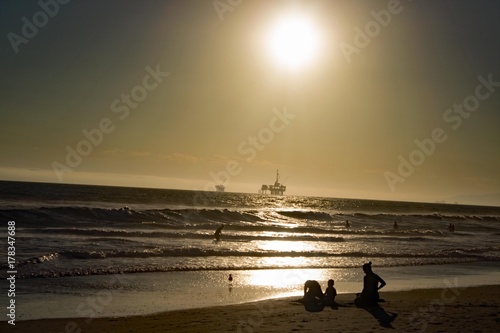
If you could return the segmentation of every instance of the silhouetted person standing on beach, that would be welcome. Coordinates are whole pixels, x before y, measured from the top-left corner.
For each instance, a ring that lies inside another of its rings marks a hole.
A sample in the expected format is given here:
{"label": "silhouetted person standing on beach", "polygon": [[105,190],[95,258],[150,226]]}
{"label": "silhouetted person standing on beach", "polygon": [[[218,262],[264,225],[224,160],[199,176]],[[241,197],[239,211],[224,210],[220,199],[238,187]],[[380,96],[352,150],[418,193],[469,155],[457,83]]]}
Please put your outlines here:
{"label": "silhouetted person standing on beach", "polygon": [[363,289],[361,293],[356,296],[355,303],[357,307],[363,307],[372,305],[376,305],[380,300],[378,291],[386,285],[386,282],[381,278],[377,274],[373,273],[371,266],[371,262],[363,265],[363,270],[365,274],[363,282]]}
{"label": "silhouetted person standing on beach", "polygon": [[232,274],[229,274],[228,281],[228,288],[229,292],[232,292],[233,286],[233,279]]}
{"label": "silhouetted person standing on beach", "polygon": [[350,229],[350,222],[347,220],[346,219],[345,225],[346,229]]}
{"label": "silhouetted person standing on beach", "polygon": [[395,221],[393,227],[394,230],[397,230],[399,227],[397,221]]}

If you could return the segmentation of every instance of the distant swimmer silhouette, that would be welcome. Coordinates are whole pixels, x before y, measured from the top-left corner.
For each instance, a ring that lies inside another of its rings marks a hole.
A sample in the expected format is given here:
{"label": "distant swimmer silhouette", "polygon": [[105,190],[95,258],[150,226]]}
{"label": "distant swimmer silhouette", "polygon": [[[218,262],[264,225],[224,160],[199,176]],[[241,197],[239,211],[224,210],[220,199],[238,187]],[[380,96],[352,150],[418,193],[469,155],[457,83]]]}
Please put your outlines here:
{"label": "distant swimmer silhouette", "polygon": [[380,301],[378,290],[384,287],[386,283],[382,278],[373,272],[371,266],[371,262],[362,265],[365,274],[363,282],[363,289],[361,293],[356,296],[355,303],[357,307],[363,307],[375,305]]}
{"label": "distant swimmer silhouette", "polygon": [[448,229],[450,232],[454,232],[455,231],[455,227],[453,223],[450,223],[448,227]]}
{"label": "distant swimmer silhouette", "polygon": [[222,224],[222,225],[218,227],[214,234],[215,240],[218,241],[220,240],[222,229],[224,228],[224,224]]}
{"label": "distant swimmer silhouette", "polygon": [[393,229],[396,230],[399,228],[397,221],[395,221],[394,224]]}
{"label": "distant swimmer silhouette", "polygon": [[232,283],[233,281],[232,273],[231,275],[230,273],[228,279],[229,283]]}
{"label": "distant swimmer silhouette", "polygon": [[131,209],[127,206],[126,206],[119,208],[120,213],[121,212],[124,212],[130,215],[131,213],[132,215],[132,213]]}

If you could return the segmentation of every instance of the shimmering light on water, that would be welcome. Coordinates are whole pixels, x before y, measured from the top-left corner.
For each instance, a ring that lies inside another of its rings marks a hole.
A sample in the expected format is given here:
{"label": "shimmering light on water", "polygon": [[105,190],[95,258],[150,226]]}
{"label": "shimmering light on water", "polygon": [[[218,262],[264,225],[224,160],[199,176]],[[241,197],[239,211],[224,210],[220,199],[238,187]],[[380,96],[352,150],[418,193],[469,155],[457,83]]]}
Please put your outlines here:
{"label": "shimmering light on water", "polygon": [[322,270],[302,269],[280,269],[278,270],[262,270],[244,271],[239,274],[239,279],[245,284],[253,286],[263,286],[272,287],[277,289],[290,290],[297,290],[297,286],[299,286],[299,291],[305,280],[311,279],[316,280],[322,280],[324,273]]}
{"label": "shimmering light on water", "polygon": [[260,241],[257,246],[261,249],[270,251],[289,252],[293,251],[298,252],[310,251],[314,251],[315,249],[310,243],[293,241],[281,241],[276,240],[272,241]]}
{"label": "shimmering light on water", "polygon": [[280,267],[284,268],[289,267],[308,267],[311,262],[309,258],[303,257],[266,257],[259,260],[260,267]]}

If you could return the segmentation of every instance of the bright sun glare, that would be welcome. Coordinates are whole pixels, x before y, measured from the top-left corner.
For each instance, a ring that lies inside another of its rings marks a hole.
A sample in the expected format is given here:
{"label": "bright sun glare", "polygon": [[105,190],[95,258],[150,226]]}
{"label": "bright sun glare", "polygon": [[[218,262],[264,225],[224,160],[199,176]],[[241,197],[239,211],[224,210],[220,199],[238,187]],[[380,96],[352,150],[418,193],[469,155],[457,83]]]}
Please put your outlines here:
{"label": "bright sun glare", "polygon": [[296,14],[283,17],[279,20],[271,27],[271,31],[267,40],[267,47],[270,52],[272,57],[280,64],[290,69],[297,69],[302,67],[313,61],[319,52],[320,40],[320,35],[313,21],[306,17]]}

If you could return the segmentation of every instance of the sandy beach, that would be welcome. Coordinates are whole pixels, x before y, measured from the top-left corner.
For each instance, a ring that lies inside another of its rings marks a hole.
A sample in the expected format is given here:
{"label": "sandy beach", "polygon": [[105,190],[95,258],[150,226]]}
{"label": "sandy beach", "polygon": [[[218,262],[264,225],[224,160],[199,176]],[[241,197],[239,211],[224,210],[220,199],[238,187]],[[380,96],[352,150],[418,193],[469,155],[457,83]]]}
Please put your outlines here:
{"label": "sandy beach", "polygon": [[[319,312],[307,312],[299,301],[300,297],[294,297],[266,300],[252,303],[175,311],[144,316],[105,318],[52,319],[34,320],[17,322],[14,328],[8,324],[10,332],[183,332],[187,333],[198,332],[375,332],[391,330],[398,332],[498,332],[500,328],[500,315],[498,299],[500,295],[500,285],[463,288],[456,288],[451,284],[445,288],[380,293],[384,301],[378,308],[362,309],[355,307],[353,302],[354,294],[341,294],[337,296],[338,307],[333,308],[327,307]],[[2,326],[8,325],[3,321]]]}

